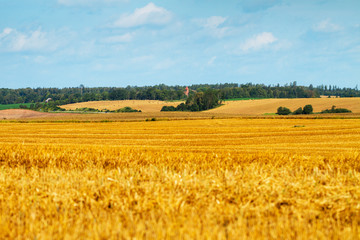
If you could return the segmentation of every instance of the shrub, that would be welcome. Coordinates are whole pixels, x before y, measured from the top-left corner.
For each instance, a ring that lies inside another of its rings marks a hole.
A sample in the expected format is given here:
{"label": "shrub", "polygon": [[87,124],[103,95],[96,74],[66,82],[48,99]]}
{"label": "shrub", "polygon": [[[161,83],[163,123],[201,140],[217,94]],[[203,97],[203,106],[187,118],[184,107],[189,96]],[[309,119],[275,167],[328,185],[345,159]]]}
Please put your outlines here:
{"label": "shrub", "polygon": [[141,110],[137,110],[127,106],[128,107],[120,108],[122,109],[118,109],[114,112],[118,113],[123,112],[141,112]]}
{"label": "shrub", "polygon": [[89,108],[86,107],[82,108],[76,108],[75,111],[84,112],[100,112],[100,110],[93,108]]}
{"label": "shrub", "polygon": [[333,108],[324,110],[320,113],[350,113],[353,111],[343,108],[336,108],[336,106],[332,106],[332,107]]}
{"label": "shrub", "polygon": [[285,107],[279,107],[277,110],[277,114],[280,115],[289,115],[291,113],[290,109],[289,109]]}
{"label": "shrub", "polygon": [[177,109],[173,106],[163,106],[161,110],[162,111],[177,111]]}
{"label": "shrub", "polygon": [[302,114],[303,113],[303,109],[301,107],[299,108],[292,113],[292,114],[297,115]]}
{"label": "shrub", "polygon": [[312,114],[313,113],[313,109],[312,105],[306,105],[303,110],[303,114]]}

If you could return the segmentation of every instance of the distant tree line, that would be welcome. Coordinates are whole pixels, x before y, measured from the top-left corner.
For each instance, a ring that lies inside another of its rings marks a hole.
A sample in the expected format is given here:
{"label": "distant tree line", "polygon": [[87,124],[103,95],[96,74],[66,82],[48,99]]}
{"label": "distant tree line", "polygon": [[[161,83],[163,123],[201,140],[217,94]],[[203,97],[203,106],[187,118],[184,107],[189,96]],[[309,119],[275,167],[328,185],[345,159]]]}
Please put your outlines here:
{"label": "distant tree line", "polygon": [[[134,86],[129,86],[124,88],[104,87],[89,88],[82,85],[72,88],[32,88],[10,89],[0,88],[0,104],[31,103],[39,103],[51,98],[55,105],[60,105],[79,102],[107,100],[165,100],[169,101],[174,100],[184,100],[187,98],[184,92],[186,86],[169,86],[162,84],[161,85],[140,87]],[[309,87],[301,86],[297,86],[296,82],[284,86],[276,85],[267,86],[263,84],[254,84],[250,83],[244,84],[229,83],[221,84],[202,84],[189,86],[190,90],[189,96],[193,96],[200,92],[204,92],[211,88],[218,99],[224,100],[238,98],[313,98],[322,95],[335,95],[341,97],[353,97],[360,96],[360,92],[357,88],[353,89],[321,86],[314,88],[311,84]]]}
{"label": "distant tree line", "polygon": [[321,85],[316,88],[316,91],[321,95],[327,96],[346,97],[360,97],[360,91],[358,90],[358,86],[357,86],[354,88],[341,88],[337,86],[333,85]]}

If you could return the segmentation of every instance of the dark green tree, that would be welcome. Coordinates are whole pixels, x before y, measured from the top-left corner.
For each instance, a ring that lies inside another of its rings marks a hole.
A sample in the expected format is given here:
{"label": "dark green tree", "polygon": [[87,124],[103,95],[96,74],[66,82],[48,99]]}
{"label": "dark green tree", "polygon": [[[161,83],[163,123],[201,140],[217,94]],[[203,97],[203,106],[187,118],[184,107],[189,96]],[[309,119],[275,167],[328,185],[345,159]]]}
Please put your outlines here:
{"label": "dark green tree", "polygon": [[301,107],[299,108],[293,112],[291,113],[295,115],[303,114],[303,110]]}
{"label": "dark green tree", "polygon": [[291,113],[290,109],[289,109],[285,107],[279,107],[277,110],[277,114],[280,115],[289,115]]}
{"label": "dark green tree", "polygon": [[303,114],[312,114],[313,113],[313,109],[312,105],[308,105],[304,106],[303,110]]}

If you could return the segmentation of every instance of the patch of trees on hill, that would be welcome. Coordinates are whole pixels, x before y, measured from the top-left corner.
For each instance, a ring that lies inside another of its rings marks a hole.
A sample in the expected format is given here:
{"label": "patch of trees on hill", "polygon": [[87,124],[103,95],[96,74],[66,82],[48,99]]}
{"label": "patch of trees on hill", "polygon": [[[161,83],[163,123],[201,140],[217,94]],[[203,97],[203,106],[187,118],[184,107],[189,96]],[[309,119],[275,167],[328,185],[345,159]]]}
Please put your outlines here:
{"label": "patch of trees on hill", "polygon": [[165,106],[160,110],[163,111],[202,111],[214,108],[220,105],[220,101],[216,95],[216,91],[212,89],[207,89],[206,91],[202,92],[198,92],[194,95],[190,95],[187,99],[185,103],[180,103],[177,107],[171,106]]}
{"label": "patch of trees on hill", "polygon": [[[72,103],[91,101],[110,100],[185,100],[187,96],[184,94],[185,86],[169,86],[162,84],[161,85],[140,87],[134,86],[129,86],[124,88],[104,87],[89,88],[82,85],[75,88],[42,88],[0,89],[0,104],[33,103],[39,103],[51,98],[55,105],[62,105]],[[322,95],[334,95],[342,97],[348,96],[359,97],[360,91],[356,89],[342,89],[335,87],[325,87],[323,86],[315,88],[311,85],[309,87],[299,86],[294,82],[289,85],[282,86],[278,85],[267,86],[263,84],[253,84],[249,83],[245,84],[228,83],[224,84],[201,84],[189,86],[190,90],[189,97],[193,96],[200,92],[204,92],[210,89],[213,90],[217,98],[223,100],[238,98],[313,98]]]}
{"label": "patch of trees on hill", "polygon": [[327,113],[351,113],[352,111],[348,109],[342,108],[336,108],[336,106],[332,106],[332,108],[331,109],[327,109],[320,112],[324,114]]}
{"label": "patch of trees on hill", "polygon": [[277,110],[277,114],[280,115],[287,115],[291,114],[294,115],[307,114],[311,114],[313,113],[313,109],[312,105],[308,105],[310,104],[306,105],[305,104],[304,108],[299,108],[293,112],[291,112],[291,110],[285,107],[279,107]]}

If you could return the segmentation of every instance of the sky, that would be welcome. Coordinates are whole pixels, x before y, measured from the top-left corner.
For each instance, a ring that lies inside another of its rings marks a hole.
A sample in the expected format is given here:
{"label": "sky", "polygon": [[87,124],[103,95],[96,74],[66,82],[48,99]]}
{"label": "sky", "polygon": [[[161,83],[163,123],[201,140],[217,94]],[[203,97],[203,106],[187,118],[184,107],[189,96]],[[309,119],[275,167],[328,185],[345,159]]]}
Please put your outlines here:
{"label": "sky", "polygon": [[179,1],[167,0],[12,0],[0,0],[0,88],[77,87],[82,84],[88,87],[109,87],[148,86],[160,84],[179,85],[229,83],[249,83],[271,85],[284,85],[296,81],[298,85],[332,85],[355,88],[360,82],[360,0],[185,0]]}

